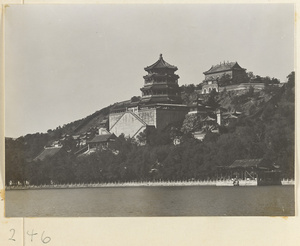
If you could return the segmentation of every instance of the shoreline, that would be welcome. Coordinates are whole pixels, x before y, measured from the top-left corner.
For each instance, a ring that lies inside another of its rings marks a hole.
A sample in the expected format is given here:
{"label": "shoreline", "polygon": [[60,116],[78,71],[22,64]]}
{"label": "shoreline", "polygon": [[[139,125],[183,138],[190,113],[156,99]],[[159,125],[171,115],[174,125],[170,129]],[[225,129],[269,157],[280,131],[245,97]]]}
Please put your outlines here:
{"label": "shoreline", "polygon": [[[5,190],[27,190],[48,189],[65,189],[88,188],[111,188],[116,187],[114,188],[127,187],[170,187],[179,186],[177,187],[184,186],[223,186],[233,186],[232,181],[230,180],[208,180],[206,181],[169,181],[147,182],[125,182],[105,183],[101,183],[79,184],[66,184],[46,185],[42,185],[38,186],[34,185],[20,186],[5,186]],[[294,180],[282,180],[281,183],[282,186],[291,185],[295,184]],[[244,185],[245,186],[258,186],[254,184]]]}

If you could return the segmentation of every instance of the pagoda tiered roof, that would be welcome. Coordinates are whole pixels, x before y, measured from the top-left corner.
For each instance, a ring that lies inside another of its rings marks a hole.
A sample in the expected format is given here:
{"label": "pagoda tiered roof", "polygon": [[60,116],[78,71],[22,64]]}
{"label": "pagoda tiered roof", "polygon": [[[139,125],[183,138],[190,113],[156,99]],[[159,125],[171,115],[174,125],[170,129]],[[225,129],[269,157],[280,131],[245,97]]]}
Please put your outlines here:
{"label": "pagoda tiered roof", "polygon": [[177,98],[175,97],[170,96],[166,95],[155,95],[154,97],[144,98],[142,98],[141,102],[142,104],[159,103],[163,104],[170,103],[174,103],[178,102]]}
{"label": "pagoda tiered roof", "polygon": [[159,78],[165,78],[165,77],[178,79],[180,77],[176,74],[159,74],[153,73],[155,74],[151,73],[153,74],[148,74],[142,77],[145,78],[143,79],[155,77],[157,78],[161,77]]}
{"label": "pagoda tiered roof", "polygon": [[140,89],[142,90],[142,91],[150,89],[177,89],[178,87],[178,85],[176,84],[162,84],[156,83],[158,84],[151,84],[147,85]]}
{"label": "pagoda tiered roof", "polygon": [[162,56],[162,54],[160,54],[159,60],[153,64],[143,69],[148,72],[154,69],[170,69],[174,71],[178,70],[179,69],[175,66],[171,65],[165,61],[164,60]]}

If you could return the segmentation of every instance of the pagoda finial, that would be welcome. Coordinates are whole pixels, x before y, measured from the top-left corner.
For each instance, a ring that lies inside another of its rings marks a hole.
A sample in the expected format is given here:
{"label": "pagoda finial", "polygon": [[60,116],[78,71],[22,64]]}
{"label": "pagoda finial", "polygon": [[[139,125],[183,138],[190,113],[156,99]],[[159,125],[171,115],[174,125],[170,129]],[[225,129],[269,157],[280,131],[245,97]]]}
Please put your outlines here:
{"label": "pagoda finial", "polygon": [[160,59],[162,59],[163,58],[161,53],[160,55]]}

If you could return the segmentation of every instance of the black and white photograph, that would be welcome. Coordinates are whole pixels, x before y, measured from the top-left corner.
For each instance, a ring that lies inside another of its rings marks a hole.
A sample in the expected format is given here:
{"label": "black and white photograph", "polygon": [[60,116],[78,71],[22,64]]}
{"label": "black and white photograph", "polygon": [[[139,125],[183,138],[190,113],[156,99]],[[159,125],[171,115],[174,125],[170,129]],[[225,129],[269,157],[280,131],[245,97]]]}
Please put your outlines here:
{"label": "black and white photograph", "polygon": [[5,51],[5,217],[137,217],[212,216],[295,216],[295,4],[277,4],[165,4],[11,5],[6,8],[4,17]]}

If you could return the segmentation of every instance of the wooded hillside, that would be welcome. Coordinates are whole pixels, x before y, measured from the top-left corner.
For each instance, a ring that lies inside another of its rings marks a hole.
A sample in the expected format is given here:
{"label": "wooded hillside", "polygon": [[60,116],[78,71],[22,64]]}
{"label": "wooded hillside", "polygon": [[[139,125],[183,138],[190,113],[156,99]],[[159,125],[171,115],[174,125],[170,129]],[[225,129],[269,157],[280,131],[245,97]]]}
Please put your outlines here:
{"label": "wooded hillside", "polygon": [[[228,109],[244,112],[235,123],[221,129],[219,133],[208,133],[202,142],[193,138],[190,130],[183,131],[183,122],[176,122],[160,132],[156,129],[152,129],[139,135],[137,140],[125,139],[121,134],[109,149],[97,152],[88,156],[76,157],[74,153],[76,149],[74,140],[68,138],[59,153],[42,161],[33,161],[47,143],[60,137],[64,134],[77,134],[95,125],[109,113],[109,107],[101,110],[86,118],[45,133],[30,134],[16,139],[6,139],[5,143],[6,149],[6,185],[11,181],[15,183],[28,181],[33,184],[99,182],[169,180],[207,179],[214,178],[216,167],[229,165],[238,159],[249,159],[264,158],[269,160],[275,165],[280,167],[283,177],[294,178],[294,161],[295,97],[295,76],[293,71],[288,77],[288,82],[281,87],[277,85],[267,85],[263,91],[256,92],[251,88],[243,94],[224,91],[218,94],[213,91],[209,97],[210,103],[216,103]],[[185,102],[196,95],[194,90],[184,92],[182,96]],[[174,145],[173,140],[177,137],[181,138],[180,144]],[[142,141],[146,145],[139,145]]]}

